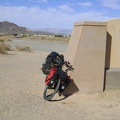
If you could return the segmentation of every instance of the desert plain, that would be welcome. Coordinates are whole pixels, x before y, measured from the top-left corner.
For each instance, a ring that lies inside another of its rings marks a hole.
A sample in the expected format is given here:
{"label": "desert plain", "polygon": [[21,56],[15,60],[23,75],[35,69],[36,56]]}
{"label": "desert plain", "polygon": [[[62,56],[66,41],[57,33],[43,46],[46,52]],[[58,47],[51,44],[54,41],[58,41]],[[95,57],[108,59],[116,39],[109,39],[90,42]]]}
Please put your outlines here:
{"label": "desert plain", "polygon": [[[81,94],[76,93],[72,95],[65,98],[64,96],[58,96],[58,94],[56,94],[52,101],[47,101],[43,99],[43,92],[45,84],[44,82],[45,80],[45,76],[40,69],[44,61],[46,56],[48,55],[51,50],[35,50],[31,52],[15,51],[10,51],[9,50],[8,55],[4,55],[0,54],[0,120],[120,120],[120,89],[116,89],[106,90],[104,92]],[[54,43],[53,41],[53,47],[54,45],[56,51],[61,52],[65,55],[66,51],[66,47],[64,51],[60,42],[61,48],[58,50],[56,46],[56,42]],[[47,48],[51,48],[48,45]],[[41,45],[44,46],[44,44]]]}

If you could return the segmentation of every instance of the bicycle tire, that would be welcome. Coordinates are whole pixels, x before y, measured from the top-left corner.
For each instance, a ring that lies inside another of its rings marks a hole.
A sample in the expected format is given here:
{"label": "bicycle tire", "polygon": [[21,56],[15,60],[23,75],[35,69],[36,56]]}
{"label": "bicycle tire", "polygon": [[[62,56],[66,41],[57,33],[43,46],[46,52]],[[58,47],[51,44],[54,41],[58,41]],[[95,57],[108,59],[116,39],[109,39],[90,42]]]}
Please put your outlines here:
{"label": "bicycle tire", "polygon": [[48,84],[47,86],[46,84],[43,94],[43,98],[48,101],[52,99],[58,91],[58,90],[60,86],[61,80],[59,79],[55,82],[57,82],[55,88],[54,86],[54,90],[51,94],[47,95],[47,91],[49,88]]}

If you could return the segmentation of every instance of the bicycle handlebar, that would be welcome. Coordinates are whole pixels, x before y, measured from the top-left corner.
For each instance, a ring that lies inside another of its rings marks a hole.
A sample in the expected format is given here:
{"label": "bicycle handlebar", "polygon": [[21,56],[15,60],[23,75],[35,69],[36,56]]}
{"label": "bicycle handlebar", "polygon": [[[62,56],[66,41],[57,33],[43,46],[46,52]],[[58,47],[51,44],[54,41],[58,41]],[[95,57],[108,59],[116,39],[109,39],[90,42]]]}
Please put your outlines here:
{"label": "bicycle handlebar", "polygon": [[67,68],[67,72],[68,70],[73,71],[74,69],[70,63],[69,61],[64,61],[59,64],[55,64],[53,63],[51,64],[53,67],[57,67],[65,65]]}
{"label": "bicycle handlebar", "polygon": [[69,61],[64,61],[65,66],[69,69],[67,70],[73,71],[74,69],[72,66],[72,64],[71,66]]}

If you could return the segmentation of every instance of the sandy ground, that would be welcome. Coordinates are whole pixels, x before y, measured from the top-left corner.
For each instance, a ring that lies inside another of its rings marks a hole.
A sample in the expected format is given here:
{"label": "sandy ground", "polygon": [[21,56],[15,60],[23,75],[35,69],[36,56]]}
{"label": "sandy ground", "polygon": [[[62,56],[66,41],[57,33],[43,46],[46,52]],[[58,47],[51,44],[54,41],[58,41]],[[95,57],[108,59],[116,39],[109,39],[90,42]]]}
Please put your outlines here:
{"label": "sandy ground", "polygon": [[0,55],[0,120],[120,120],[120,90],[116,89],[117,90],[108,90],[104,92],[88,94],[75,94],[66,98],[65,100],[63,96],[59,97],[56,93],[56,95],[53,100],[53,101],[48,102],[43,99],[44,81],[45,77],[40,70],[42,64],[48,52],[37,51],[33,53],[12,51],[9,55]]}

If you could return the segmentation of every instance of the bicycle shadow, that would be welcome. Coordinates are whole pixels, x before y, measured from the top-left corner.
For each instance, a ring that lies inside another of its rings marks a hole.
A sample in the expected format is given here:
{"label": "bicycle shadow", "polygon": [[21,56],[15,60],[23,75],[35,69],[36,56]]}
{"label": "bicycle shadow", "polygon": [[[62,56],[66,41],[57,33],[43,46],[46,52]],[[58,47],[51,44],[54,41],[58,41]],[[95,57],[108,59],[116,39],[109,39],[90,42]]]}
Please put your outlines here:
{"label": "bicycle shadow", "polygon": [[53,100],[48,100],[52,102],[58,101],[61,101],[67,98],[80,90],[78,88],[76,85],[73,79],[72,78],[70,83],[65,89],[62,93],[62,98]]}
{"label": "bicycle shadow", "polygon": [[72,78],[70,83],[63,92],[63,96],[67,97],[72,95],[77,92],[79,92],[79,89],[75,83],[73,79]]}
{"label": "bicycle shadow", "polygon": [[69,96],[64,96],[63,98],[57,99],[53,100],[55,99],[51,100],[48,101],[50,102],[54,102],[61,101],[67,98]]}

